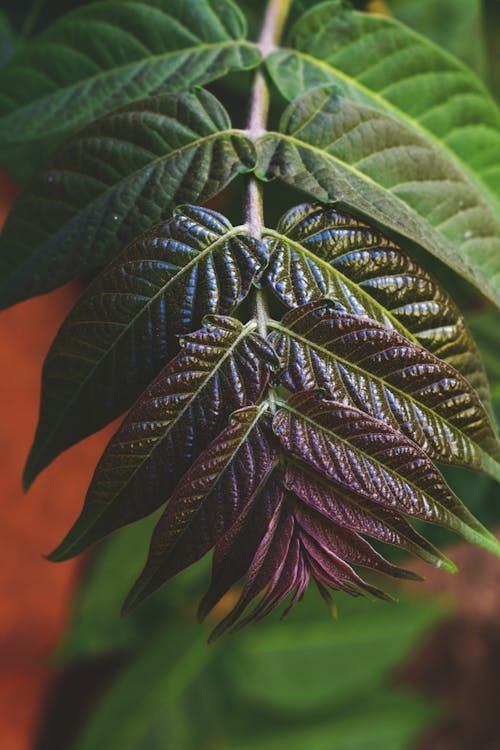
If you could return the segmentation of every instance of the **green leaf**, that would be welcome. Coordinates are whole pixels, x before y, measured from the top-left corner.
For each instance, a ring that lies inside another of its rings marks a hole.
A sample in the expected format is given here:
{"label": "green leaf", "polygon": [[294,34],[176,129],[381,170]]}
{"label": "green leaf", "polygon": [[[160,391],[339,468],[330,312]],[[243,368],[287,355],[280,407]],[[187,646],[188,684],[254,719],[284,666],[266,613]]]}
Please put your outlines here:
{"label": "green leaf", "polygon": [[[302,750],[307,747],[316,750],[393,750],[409,750],[422,730],[437,713],[421,699],[400,690],[385,690],[382,695],[370,697],[369,703],[367,696],[359,696],[364,700],[347,712],[339,712],[336,720],[316,722],[304,727],[271,731],[263,737],[259,735],[249,740],[245,739],[231,746],[231,750],[252,750],[257,746],[262,750]],[[341,684],[340,672],[331,663],[334,672],[330,675],[333,682],[336,676]]]}
{"label": "green leaf", "polygon": [[178,349],[177,337],[197,329],[206,313],[229,315],[246,295],[266,256],[263,245],[250,238],[246,227],[233,227],[220,213],[185,205],[169,222],[153,227],[131,244],[124,253],[91,284],[63,324],[48,354],[43,371],[40,421],[25,472],[26,485],[60,452],[79,440],[96,431],[127,409]]}
{"label": "green leaf", "polygon": [[396,243],[358,219],[334,208],[313,204],[302,204],[291,209],[281,218],[276,231],[264,229],[271,257],[265,277],[272,290],[286,306],[295,307],[316,299],[329,297],[337,301],[353,314],[371,318],[397,331],[411,341],[421,345],[438,357],[445,360],[467,378],[485,404],[490,405],[489,386],[476,345],[457,306],[433,277]]}
{"label": "green leaf", "polygon": [[387,227],[431,252],[475,285],[500,306],[500,220],[482,194],[458,168],[445,153],[401,122],[383,112],[337,95],[332,87],[317,87],[300,96],[285,112],[280,123],[280,133],[270,133],[260,138],[257,144],[259,155],[257,175],[266,180],[276,178],[323,201],[339,201],[376,224]]}
{"label": "green leaf", "polygon": [[120,612],[123,601],[133,579],[140,571],[155,519],[156,514],[120,530],[100,547],[95,558],[87,564],[71,602],[71,611],[68,625],[61,641],[56,648],[55,658],[58,665],[115,654],[140,645],[144,634],[136,617],[120,618]]}
{"label": "green leaf", "polygon": [[153,640],[149,642],[137,659],[127,666],[117,679],[110,694],[105,699],[75,745],[73,750],[94,750],[98,747],[120,748],[124,750],[137,750],[144,747],[143,741],[151,732],[151,724],[170,711],[172,706],[180,703],[186,691],[201,678],[206,667],[217,655],[217,648],[207,648],[199,629],[186,623],[182,626],[162,628]]}
{"label": "green leaf", "polygon": [[500,111],[478,78],[458,60],[423,37],[391,18],[347,10],[340,0],[322,4],[300,18],[289,34],[290,49],[277,52],[267,60],[269,71],[280,89],[289,101],[313,86],[335,83],[346,96],[374,107],[394,117],[439,151],[468,183],[471,194],[477,192],[497,216],[500,206]]}
{"label": "green leaf", "polygon": [[471,317],[469,323],[472,332],[480,348],[488,376],[492,385],[493,393],[497,395],[500,393],[500,355],[498,341],[498,333],[500,329],[500,313],[495,312],[480,313]]}
{"label": "green leaf", "polygon": [[210,93],[200,90],[192,93],[153,97],[137,102],[102,119],[70,140],[54,157],[47,169],[34,179],[17,201],[0,238],[0,307],[5,307],[30,296],[46,292],[82,273],[96,270],[152,224],[167,216],[178,203],[205,201],[218,192],[239,173],[248,171],[254,164],[253,147],[242,133],[234,130],[222,105]]}
{"label": "green leaf", "polygon": [[[231,0],[104,0],[79,9],[61,19],[18,53],[0,74],[0,155],[15,169],[15,160],[25,163],[28,155],[37,157],[19,173],[24,177],[63,136],[122,106],[162,89],[172,93],[214,80],[231,70],[247,69],[258,64],[260,56],[254,45],[245,41],[246,25],[243,16]],[[9,153],[14,146],[16,159],[12,159]]]}
{"label": "green leaf", "polygon": [[211,549],[255,500],[271,474],[277,455],[277,449],[271,429],[267,401],[258,406],[249,406],[234,413],[228,426],[195,461],[176,487],[168,504],[153,533],[148,559],[143,571],[130,592],[124,606],[124,612],[129,611],[177,573],[199,559]]}
{"label": "green leaf", "polygon": [[[331,710],[356,702],[356,695],[376,693],[376,684],[400,663],[406,653],[415,645],[422,633],[429,629],[443,613],[442,606],[432,601],[420,602],[402,601],[393,607],[372,603],[339,594],[339,616],[336,622],[323,618],[305,622],[290,617],[285,628],[281,623],[269,623],[246,631],[240,642],[240,658],[231,663],[231,677],[247,700],[285,711],[305,711],[324,706]],[[336,673],[342,679],[332,679],[332,664]]]}
{"label": "green leaf", "polygon": [[4,12],[0,11],[0,66],[3,66],[10,58],[13,52],[15,42],[14,41],[14,36],[8,17]]}
{"label": "green leaf", "polygon": [[75,555],[113,530],[151,513],[168,500],[177,481],[207,444],[224,428],[232,411],[257,401],[266,385],[270,367],[275,364],[275,355],[264,340],[254,334],[256,325],[253,321],[244,326],[236,320],[213,315],[202,330],[186,336],[180,353],[168,364],[149,388],[139,399],[111,440],[97,467],[88,492],[82,513],[64,540],[50,556],[52,561],[59,561]]}
{"label": "green leaf", "polygon": [[322,397],[314,391],[296,393],[286,402],[275,416],[273,426],[284,448],[294,459],[306,464],[341,490],[362,500],[372,501],[418,519],[437,524],[459,533],[466,539],[500,556],[500,543],[472,515],[447,486],[443,478],[424,452],[411,440],[379,420],[353,407]]}
{"label": "green leaf", "polygon": [[484,74],[486,66],[486,48],[484,35],[483,0],[388,0],[388,4],[395,17],[399,20],[430,39],[438,46],[452,53],[474,69],[480,74]]}
{"label": "green leaf", "polygon": [[335,309],[332,303],[314,301],[286,313],[281,322],[271,321],[269,326],[275,330],[270,340],[281,360],[283,370],[282,381],[288,389],[298,391],[325,388],[339,401],[344,401],[387,423],[413,440],[432,458],[439,461],[484,471],[500,481],[500,446],[488,416],[472,387],[453,368],[423,349],[411,343],[403,336],[372,320]]}

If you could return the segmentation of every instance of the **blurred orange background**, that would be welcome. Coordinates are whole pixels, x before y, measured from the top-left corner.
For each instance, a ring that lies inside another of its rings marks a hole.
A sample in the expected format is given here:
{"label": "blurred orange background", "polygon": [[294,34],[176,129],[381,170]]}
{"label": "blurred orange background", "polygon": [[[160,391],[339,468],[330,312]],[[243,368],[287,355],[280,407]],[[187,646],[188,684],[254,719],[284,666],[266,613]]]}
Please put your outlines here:
{"label": "blurred orange background", "polygon": [[[22,470],[34,432],[38,411],[41,369],[44,357],[59,326],[78,294],[78,286],[72,284],[47,295],[17,305],[0,315],[0,365],[2,374],[0,400],[0,454],[2,458],[0,514],[2,537],[0,577],[0,743],[2,750],[27,750],[32,747],[42,706],[51,682],[49,656],[65,625],[78,564],[73,561],[59,565],[49,563],[43,557],[61,538],[78,513],[94,466],[112,430],[108,428],[61,456],[35,483],[27,496],[21,488]],[[0,227],[16,194],[15,186],[0,173]]]}

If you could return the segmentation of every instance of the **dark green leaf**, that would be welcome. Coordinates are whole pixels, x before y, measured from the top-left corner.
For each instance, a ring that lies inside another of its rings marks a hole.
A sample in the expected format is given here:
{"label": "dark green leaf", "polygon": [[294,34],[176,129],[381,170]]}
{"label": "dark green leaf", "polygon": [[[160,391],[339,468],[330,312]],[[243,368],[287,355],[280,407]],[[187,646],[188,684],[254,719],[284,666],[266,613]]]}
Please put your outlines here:
{"label": "dark green leaf", "polygon": [[142,573],[132,589],[125,603],[125,611],[129,610],[158,588],[171,577],[207,553],[230,528],[246,510],[246,506],[254,502],[269,476],[277,456],[277,449],[271,429],[267,402],[257,406],[250,406],[233,414],[229,425],[198,458],[178,484],[153,534],[148,560]]}
{"label": "dark green leaf", "polygon": [[14,36],[7,15],[0,11],[0,66],[3,66],[11,56],[14,48]]}
{"label": "dark green leaf", "polygon": [[430,274],[396,243],[355,217],[341,213],[337,209],[316,204],[303,204],[292,209],[283,216],[276,231],[265,230],[272,254],[266,277],[273,291],[290,308],[320,298],[329,297],[338,301],[351,313],[372,318],[426,348],[436,356],[445,360],[466,377],[486,404],[490,405],[489,388],[477,348],[456,305]]}
{"label": "dark green leaf", "polygon": [[[352,11],[340,0],[321,5],[299,19],[289,35],[290,49],[278,51],[267,60],[271,75],[287,99],[291,100],[311,87],[334,83],[348,97],[373,107],[396,118],[430,146],[434,147],[469,184],[470,191],[475,186],[479,194],[495,215],[500,208],[500,111],[480,80],[462,63],[423,37],[391,18]],[[472,223],[469,228],[477,232]]]}
{"label": "dark green leaf", "polygon": [[[423,728],[436,713],[423,702],[402,691],[384,691],[380,696],[377,689],[369,701],[363,694],[350,712],[339,711],[336,720],[315,722],[306,727],[271,731],[266,736],[244,740],[231,746],[231,750],[253,750],[257,746],[262,750],[303,750],[308,747],[317,750],[386,750],[409,750]],[[337,679],[341,685],[343,672],[331,661],[330,666],[330,678],[333,683]],[[306,692],[302,681],[302,690]]]}
{"label": "dark green leaf", "polygon": [[472,387],[451,367],[398,333],[370,319],[335,309],[331,303],[313,301],[287,313],[280,323],[272,321],[271,326],[275,331],[270,340],[282,361],[284,385],[292,391],[310,390],[323,388],[332,393],[336,400],[348,403],[399,430],[421,446],[430,457],[441,462],[482,470],[500,481],[500,446],[488,416]]}
{"label": "dark green leaf", "polygon": [[186,336],[181,350],[140,398],[110,442],[96,469],[81,515],[62,543],[49,557],[53,560],[62,560],[75,555],[113,530],[151,513],[169,498],[177,481],[204,447],[224,428],[231,412],[257,400],[265,387],[275,355],[264,340],[254,334],[256,324],[252,322],[244,326],[234,319],[213,316],[201,331]]}
{"label": "dark green leaf", "polygon": [[387,227],[421,246],[438,257],[500,305],[500,219],[481,193],[447,155],[403,123],[383,112],[340,96],[330,87],[318,87],[299,97],[283,114],[279,133],[270,133],[261,137],[257,144],[259,155],[257,174],[263,179],[277,178],[322,201],[339,201],[379,225]]}
{"label": "dark green leaf", "polygon": [[[63,136],[122,106],[162,89],[171,93],[186,90],[196,84],[202,84],[222,76],[225,72],[256,66],[260,56],[255,46],[245,41],[246,27],[243,16],[230,0],[106,0],[83,7],[61,19],[18,53],[0,75],[0,156],[11,165],[16,176],[26,176]],[[16,159],[9,154],[14,146]],[[27,163],[27,155],[36,158]]]}
{"label": "dark green leaf", "polygon": [[314,392],[301,392],[292,396],[275,416],[273,424],[285,450],[293,457],[309,466],[339,489],[362,500],[367,500],[420,519],[446,527],[460,534],[465,538],[499,555],[500,544],[472,515],[447,486],[443,478],[424,452],[411,440],[379,420],[347,405],[325,398]]}
{"label": "dark green leaf", "polygon": [[62,450],[99,429],[127,409],[178,349],[177,336],[198,329],[206,313],[229,315],[246,295],[256,274],[265,260],[265,247],[249,237],[246,227],[234,227],[217,212],[186,205],[170,222],[153,227],[130,245],[117,261],[102,273],[87,290],[64,323],[49,352],[43,369],[41,411],[38,429],[26,469],[25,478],[27,485]]}
{"label": "dark green leaf", "polygon": [[194,93],[158,96],[140,101],[99,121],[70,140],[54,157],[48,168],[34,180],[16,203],[0,239],[0,307],[4,307],[30,296],[46,292],[80,274],[99,268],[152,224],[167,216],[178,203],[197,201],[203,202],[218,192],[239,173],[247,171],[254,165],[253,148],[244,135],[232,129],[227,113],[219,102],[209,93],[200,90]]}
{"label": "dark green leaf", "polygon": [[[75,750],[95,750],[99,747],[117,748],[135,750],[145,747],[144,742],[152,728],[150,723],[169,712],[171,705],[180,705],[185,692],[200,679],[210,661],[217,656],[217,649],[208,649],[199,629],[186,623],[182,626],[164,628],[162,622],[162,628],[157,632],[153,641],[147,643],[137,659],[127,666],[114,684],[113,689],[83,732],[75,746]],[[163,744],[159,747],[168,747]]]}
{"label": "dark green leaf", "polygon": [[[397,665],[442,612],[436,602],[426,601],[417,602],[402,601],[395,607],[353,599],[339,593],[339,618],[334,623],[327,618],[300,620],[291,617],[285,628],[281,623],[268,622],[255,629],[248,629],[239,638],[240,659],[231,661],[231,676],[247,700],[285,711],[304,711],[323,705],[333,711],[337,707],[340,712],[362,695],[371,695],[370,704],[375,699],[376,686]],[[361,704],[357,701],[357,710],[361,711]]]}

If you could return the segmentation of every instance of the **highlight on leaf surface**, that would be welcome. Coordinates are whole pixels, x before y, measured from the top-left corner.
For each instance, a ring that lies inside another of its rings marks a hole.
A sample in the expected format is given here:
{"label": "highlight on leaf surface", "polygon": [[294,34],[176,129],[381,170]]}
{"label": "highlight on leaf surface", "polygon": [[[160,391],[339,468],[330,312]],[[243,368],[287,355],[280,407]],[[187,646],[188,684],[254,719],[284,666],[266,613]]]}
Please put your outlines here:
{"label": "highlight on leaf surface", "polygon": [[[289,210],[276,231],[263,226],[261,239],[252,239],[248,225],[234,227],[219,213],[194,206],[182,206],[171,219],[141,236],[93,282],[64,325],[47,360],[42,457],[91,431],[94,419],[108,419],[120,403],[124,409],[163,364],[162,370],[139,398],[109,444],[95,471],[80,518],[49,559],[69,559],[116,529],[165,506],[152,537],[148,558],[123,607],[127,612],[184,569],[213,549],[212,580],[198,610],[203,620],[232,586],[241,586],[236,604],[213,631],[211,639],[261,618],[285,602],[284,615],[300,599],[312,579],[331,607],[331,590],[390,600],[393,595],[361,575],[359,568],[396,579],[419,577],[385,558],[367,539],[399,548],[447,571],[456,571],[454,564],[411,526],[410,519],[438,524],[499,555],[500,545],[450,489],[431,459],[478,469],[499,477],[499,447],[495,430],[471,380],[487,400],[487,385],[478,353],[462,317],[443,289],[400,247],[371,226],[332,207],[307,204]],[[255,305],[255,317],[244,323],[231,316],[247,294],[256,297],[273,292],[289,309],[279,321]],[[67,392],[56,389],[59,372],[69,374]],[[84,366],[78,361],[83,342],[88,349]],[[73,413],[80,411],[79,427],[75,433]],[[189,333],[203,319],[203,329]]]}
{"label": "highlight on leaf surface", "polygon": [[348,312],[374,319],[424,347],[441,359],[445,360],[466,377],[486,405],[490,406],[489,386],[477,347],[457,306],[436,280],[399,245],[360,219],[335,207],[312,203],[304,203],[289,210],[280,220],[276,230],[265,230],[271,258],[265,275],[272,290],[287,307],[295,307],[315,299],[330,298],[344,306]]}
{"label": "highlight on leaf surface", "polygon": [[[214,631],[213,637],[263,617],[283,602],[288,612],[312,580],[329,603],[331,590],[391,600],[371,574],[415,579],[378,550],[378,544],[393,546],[452,572],[455,566],[411,525],[414,520],[438,524],[499,555],[500,545],[450,489],[432,460],[500,476],[500,451],[485,370],[463,316],[448,294],[411,252],[429,251],[500,305],[500,112],[479,81],[456,60],[394,20],[352,10],[339,0],[294,4],[269,0],[258,42],[246,41],[246,20],[234,0],[99,0],[63,17],[18,50],[0,73],[0,158],[24,177],[40,162],[45,164],[19,196],[0,238],[0,308],[49,291],[77,277],[97,274],[59,331],[44,365],[40,419],[25,475],[26,485],[61,452],[130,409],[98,464],[79,518],[50,559],[67,560],[117,529],[163,507],[144,569],[126,601],[127,610],[213,549],[212,579],[198,611],[203,619],[232,586],[239,586],[236,604]],[[246,76],[217,83],[217,92],[248,129],[234,128],[225,105],[199,86],[260,64],[260,60],[288,104],[275,131],[268,129],[268,80],[261,69],[255,76],[245,119],[237,97],[245,98]],[[276,229],[264,226],[265,202],[259,181],[269,183],[265,198],[279,190],[279,181],[308,195],[310,201],[285,212]],[[205,205],[241,174],[248,175],[242,215],[225,193],[216,202],[227,206],[232,222]],[[303,7],[311,8],[290,29],[286,48],[279,43],[289,9],[296,18]]]}
{"label": "highlight on leaf surface", "polygon": [[367,318],[336,309],[332,303],[312,301],[287,313],[280,323],[270,322],[274,332],[270,339],[282,362],[284,384],[292,391],[327,389],[338,400],[348,403],[400,430],[423,448],[430,457],[439,461],[483,470],[500,480],[500,446],[489,417],[474,390],[455,369],[393,330]]}
{"label": "highlight on leaf surface", "polygon": [[255,334],[256,323],[242,324],[235,319],[212,315],[200,331],[185,336],[180,353],[170,362],[136,403],[108,445],[95,471],[81,515],[67,536],[49,558],[56,560],[66,559],[75,555],[113,530],[151,513],[168,500],[176,483],[205,446],[224,428],[232,412],[253,403],[259,399],[268,381],[270,369],[277,364],[274,352],[262,338]]}
{"label": "highlight on leaf surface", "polygon": [[131,243],[115,262],[97,277],[77,303],[61,328],[46,358],[42,378],[41,412],[35,439],[25,471],[27,485],[59,453],[74,443],[104,426],[130,406],[178,349],[178,336],[189,333],[198,328],[206,314],[230,315],[247,294],[254,278],[266,261],[266,247],[248,235],[246,226],[233,227],[227,219],[217,212],[193,206],[182,206],[170,220],[153,227]]}
{"label": "highlight on leaf surface", "polygon": [[263,180],[278,179],[322,202],[338,201],[377,225],[388,228],[429,251],[460,274],[498,305],[500,300],[500,217],[483,195],[448,157],[447,152],[441,151],[403,123],[384,112],[340,95],[336,87],[324,86],[310,89],[292,102],[282,115],[278,131],[262,135],[257,142],[258,162],[256,173]]}

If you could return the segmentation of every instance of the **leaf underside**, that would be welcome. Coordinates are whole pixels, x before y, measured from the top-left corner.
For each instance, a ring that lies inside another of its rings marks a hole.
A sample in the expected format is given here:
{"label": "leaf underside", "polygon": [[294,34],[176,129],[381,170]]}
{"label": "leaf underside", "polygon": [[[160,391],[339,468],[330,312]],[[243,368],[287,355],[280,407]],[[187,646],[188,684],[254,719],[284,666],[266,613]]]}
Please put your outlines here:
{"label": "leaf underside", "polygon": [[130,406],[178,349],[178,336],[197,330],[206,314],[230,315],[248,293],[254,278],[265,261],[265,248],[249,236],[246,227],[234,228],[220,213],[191,206],[183,206],[170,221],[153,227],[135,241],[88,288],[62,326],[45,361],[42,379],[41,413],[34,443],[25,472],[27,485],[61,451],[104,426]]}

